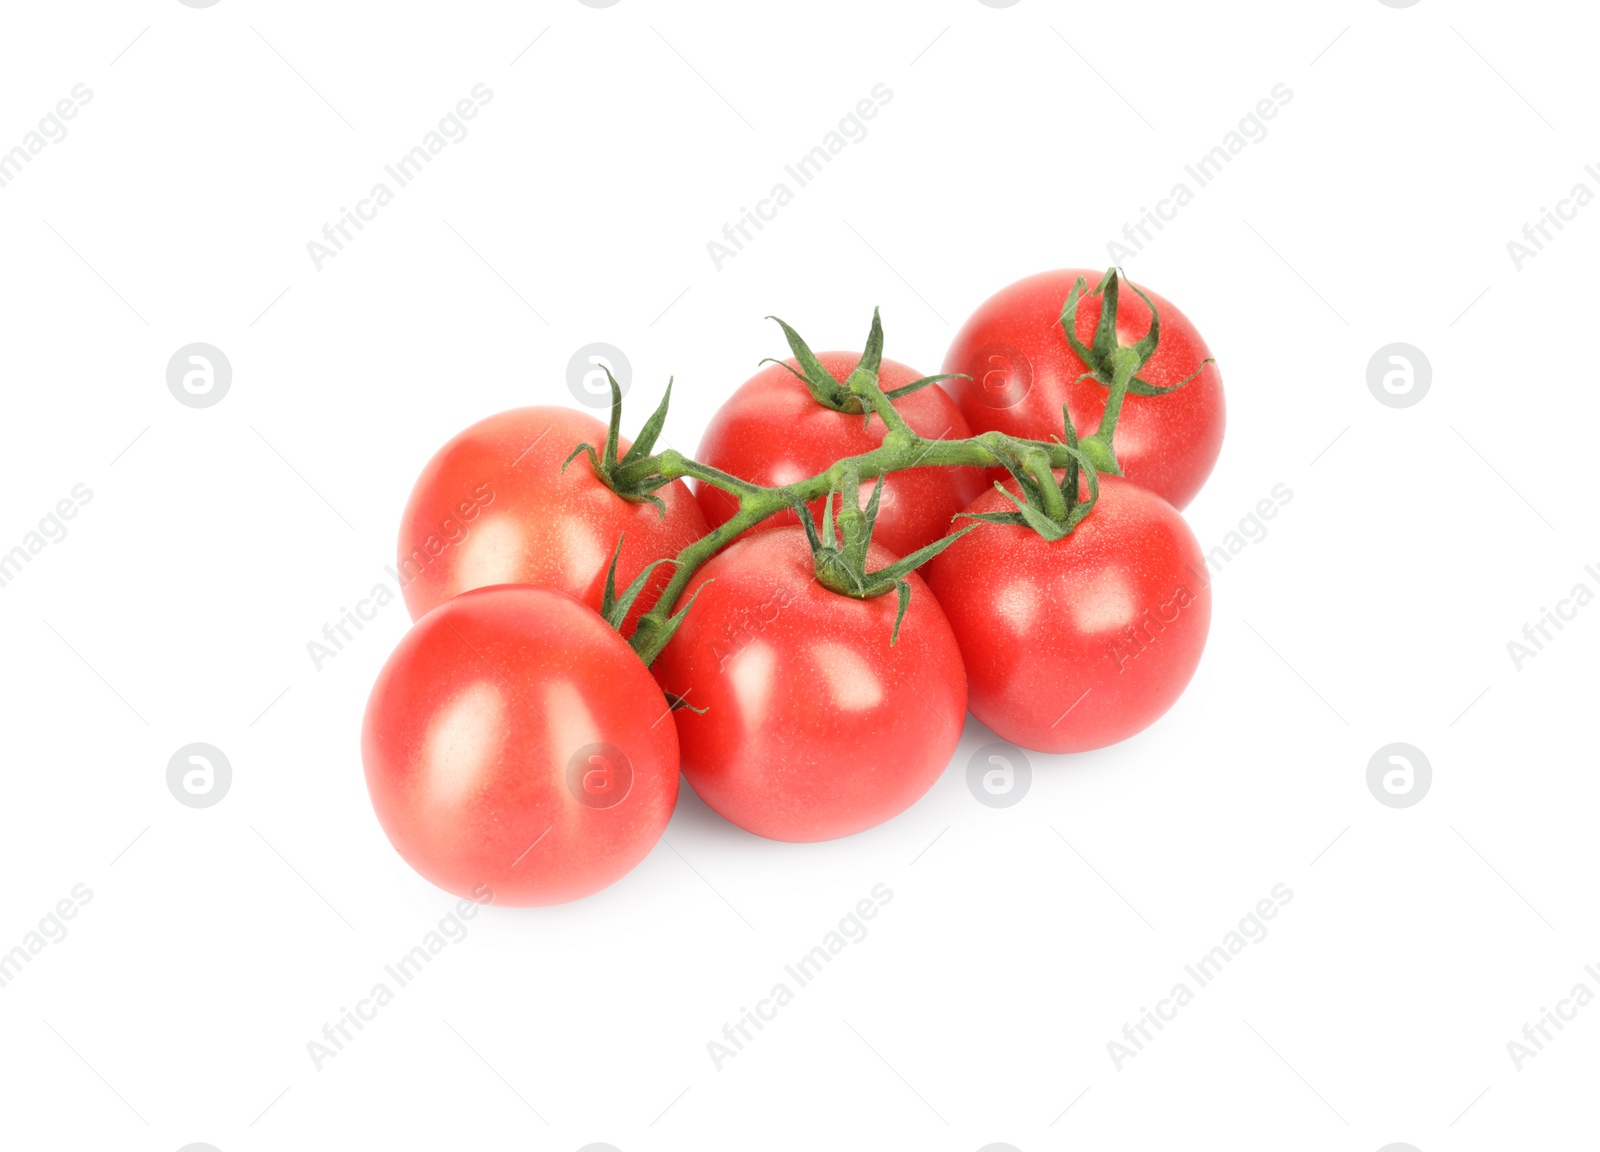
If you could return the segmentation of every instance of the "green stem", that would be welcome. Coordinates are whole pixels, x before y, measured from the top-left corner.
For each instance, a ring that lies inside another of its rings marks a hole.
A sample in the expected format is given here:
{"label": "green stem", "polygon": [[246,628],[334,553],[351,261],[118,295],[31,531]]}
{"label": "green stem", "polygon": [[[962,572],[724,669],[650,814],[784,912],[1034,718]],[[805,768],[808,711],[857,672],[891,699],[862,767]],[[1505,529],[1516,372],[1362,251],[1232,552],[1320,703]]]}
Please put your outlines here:
{"label": "green stem", "polygon": [[[1029,460],[1042,473],[1041,488],[1061,499],[1048,473],[1051,468],[1066,468],[1075,458],[1065,444],[1017,440],[994,431],[959,440],[927,439],[912,431],[878,385],[874,374],[852,374],[851,391],[884,420],[887,428],[883,445],[866,453],[839,460],[823,472],[782,487],[766,487],[746,481],[667,449],[658,456],[659,475],[670,480],[693,478],[726,492],[738,500],[738,510],[731,518],[677,555],[673,576],[650,611],[641,616],[630,642],[648,666],[666,645],[673,631],[669,622],[674,607],[700,566],[738,535],[777,514],[824,497],[840,488],[848,470],[853,469],[858,482],[913,468],[955,466],[990,468],[1004,465],[1000,453]],[[1064,518],[1068,512],[1063,501],[1060,513]]]}
{"label": "green stem", "polygon": [[1060,522],[1067,518],[1068,512],[1064,496],[1058,487],[1052,472],[1053,463],[1047,453],[1030,447],[1023,453],[1023,465],[1040,487],[1044,513],[1051,519]]}
{"label": "green stem", "polygon": [[748,492],[764,491],[761,486],[741,479],[718,469],[698,462],[669,448],[654,459],[657,474],[673,479],[693,478],[738,495]]}
{"label": "green stem", "polygon": [[878,384],[876,372],[864,371],[858,367],[846,381],[852,394],[862,399],[883,421],[886,427],[885,442],[901,442],[918,438]]}

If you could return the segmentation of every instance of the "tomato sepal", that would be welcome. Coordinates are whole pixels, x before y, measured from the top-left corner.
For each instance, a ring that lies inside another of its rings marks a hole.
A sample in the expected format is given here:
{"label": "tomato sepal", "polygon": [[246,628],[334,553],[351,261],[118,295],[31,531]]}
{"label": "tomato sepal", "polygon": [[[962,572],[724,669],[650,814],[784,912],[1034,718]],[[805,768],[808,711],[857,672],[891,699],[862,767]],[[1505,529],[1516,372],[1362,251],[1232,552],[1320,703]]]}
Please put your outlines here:
{"label": "tomato sepal", "polygon": [[615,591],[616,572],[625,534],[620,535],[609,565],[602,593],[601,616],[614,628],[620,632],[627,615],[643,590],[654,570],[662,564],[678,564],[675,558],[659,559],[648,564],[624,590],[620,596]]}
{"label": "tomato sepal", "polygon": [[[962,517],[984,522],[1027,526],[1049,541],[1059,540],[1072,532],[1092,511],[1099,497],[1098,469],[1093,457],[1099,452],[1084,450],[1093,438],[1078,440],[1067,407],[1063,405],[1064,437],[1053,437],[1068,456],[1059,483],[1055,478],[1049,454],[1037,445],[1021,445],[1002,440],[992,451],[1017,483],[1020,495],[1014,494],[998,481],[994,486],[1017,510],[1013,513],[958,513]],[[1088,498],[1080,498],[1080,472],[1089,489]],[[1109,445],[1096,443],[1094,448],[1109,451]]]}
{"label": "tomato sepal", "polygon": [[[1117,267],[1110,268],[1092,293],[1088,291],[1084,277],[1078,276],[1065,301],[1058,321],[1073,352],[1090,370],[1077,379],[1091,379],[1107,389],[1108,394],[1096,433],[1084,438],[1084,449],[1092,455],[1099,471],[1122,475],[1113,447],[1115,431],[1126,395],[1157,397],[1179,390],[1199,376],[1215,359],[1207,356],[1188,376],[1168,386],[1155,386],[1137,376],[1155,354],[1160,341],[1160,313],[1150,297],[1130,281],[1126,283],[1151,311],[1150,327],[1135,345],[1121,345],[1117,336],[1117,318],[1122,278]],[[1077,312],[1086,296],[1101,296],[1102,307],[1090,345],[1086,346],[1076,334]]]}
{"label": "tomato sepal", "polygon": [[835,492],[828,492],[819,522],[799,497],[791,497],[813,554],[815,578],[827,590],[858,600],[872,599],[894,590],[897,594],[897,612],[890,640],[891,647],[897,641],[900,628],[910,604],[911,587],[905,577],[977,527],[976,523],[935,541],[894,562],[872,572],[865,570],[872,532],[879,511],[884,478],[879,475],[865,509],[860,506],[858,469],[853,465],[847,465],[837,492],[841,506],[836,522],[833,509]]}
{"label": "tomato sepal", "polygon": [[924,377],[894,389],[885,390],[883,394],[891,400],[902,398],[930,385],[952,379],[970,380],[971,377],[963,373],[942,373]]}
{"label": "tomato sepal", "polygon": [[[767,317],[780,325],[800,370],[774,358],[766,358],[759,362],[777,364],[800,380],[818,404],[846,415],[863,415],[869,420],[875,411],[869,397],[881,394],[877,382],[882,363],[884,338],[879,311],[876,307],[862,355],[844,383],[836,381],[806,342],[793,327],[779,317]],[[905,395],[945,377],[926,377],[901,387],[892,394]]]}
{"label": "tomato sepal", "polygon": [[663,619],[657,617],[651,612],[640,617],[629,642],[646,666],[650,666],[671,640],[703,589],[714,581],[706,580],[697,587],[683,606]]}
{"label": "tomato sepal", "polygon": [[618,458],[622,404],[621,388],[608,367],[602,366],[611,388],[612,400],[605,444],[600,453],[589,443],[578,444],[562,464],[562,472],[580,455],[586,455],[597,478],[609,489],[623,499],[633,503],[649,503],[657,509],[658,519],[666,517],[665,503],[653,493],[673,481],[661,473],[658,460],[651,454],[667,419],[673,384],[671,377],[662,399],[625,454]]}

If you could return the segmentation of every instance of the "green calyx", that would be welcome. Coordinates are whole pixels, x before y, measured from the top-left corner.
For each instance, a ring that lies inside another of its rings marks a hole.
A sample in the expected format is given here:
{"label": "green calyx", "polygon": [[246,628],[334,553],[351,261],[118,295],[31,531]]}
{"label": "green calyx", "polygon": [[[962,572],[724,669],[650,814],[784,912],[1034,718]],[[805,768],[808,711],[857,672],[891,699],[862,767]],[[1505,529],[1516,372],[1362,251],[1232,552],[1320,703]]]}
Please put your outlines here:
{"label": "green calyx", "polygon": [[[679,565],[676,559],[659,559],[647,565],[619,595],[616,591],[616,571],[624,537],[619,536],[607,573],[602,595],[601,615],[611,627],[620,632],[629,612],[643,591],[655,569],[662,564]],[[686,604],[675,613],[660,619],[650,616],[641,616],[636,627],[635,638],[629,642],[643,655],[642,643],[646,643],[651,652],[646,664],[663,649],[681,624],[701,589],[697,589]],[[645,634],[642,641],[639,636],[640,631]]]}
{"label": "green calyx", "polygon": [[[1016,441],[995,453],[1017,483],[1021,495],[1015,495],[998,481],[994,487],[1017,508],[1015,512],[995,513],[961,513],[957,516],[985,522],[1025,525],[1047,540],[1056,541],[1070,534],[1092,511],[1099,497],[1097,466],[1077,439],[1067,408],[1063,405],[1064,438],[1057,438],[1056,443],[1066,456],[1060,480],[1055,479],[1052,455],[1037,444]],[[1080,468],[1089,488],[1087,499],[1079,499]]]}
{"label": "green calyx", "polygon": [[563,463],[562,470],[582,453],[587,455],[597,478],[620,497],[631,502],[652,504],[660,517],[665,517],[665,504],[654,492],[672,481],[660,474],[656,461],[651,454],[664,426],[670,402],[672,387],[671,378],[660,403],[632,443],[627,453],[618,458],[622,404],[621,388],[608,367],[604,369],[611,388],[612,398],[606,443],[600,453],[589,443],[580,443]]}
{"label": "green calyx", "polygon": [[[877,378],[881,365],[884,338],[878,311],[875,307],[873,320],[864,350],[855,368],[843,384],[833,378],[803,339],[791,326],[778,317],[770,316],[783,330],[799,370],[780,360],[767,358],[759,362],[777,364],[800,380],[818,404],[845,414],[870,416],[874,411],[871,395],[878,391]],[[941,374],[922,378],[882,394],[892,401],[942,380],[953,378],[960,374]]]}
{"label": "green calyx", "polygon": [[[814,555],[814,572],[819,584],[836,593],[863,600],[887,594],[891,589],[897,593],[898,605],[890,642],[893,646],[910,602],[911,588],[906,576],[978,526],[972,525],[928,545],[886,567],[869,573],[866,568],[869,545],[879,509],[884,480],[880,474],[864,510],[859,501],[859,471],[854,464],[846,463],[838,490],[828,492],[820,521],[815,520],[802,499],[793,500]],[[836,522],[833,502],[837,494],[841,505]]]}
{"label": "green calyx", "polygon": [[[1110,268],[1094,291],[1088,293],[1085,278],[1078,277],[1063,306],[1059,320],[1071,349],[1090,370],[1079,379],[1092,379],[1108,389],[1108,396],[1097,432],[1083,439],[1080,449],[1099,471],[1122,475],[1113,448],[1113,437],[1126,395],[1158,396],[1173,392],[1195,379],[1212,359],[1207,357],[1190,375],[1170,386],[1155,386],[1137,376],[1153,356],[1160,342],[1160,312],[1147,295],[1129,280],[1128,285],[1150,309],[1151,320],[1148,332],[1134,345],[1121,345],[1116,334],[1121,279],[1117,268]],[[1085,346],[1075,333],[1078,308],[1087,295],[1102,297],[1101,311],[1091,343]]]}

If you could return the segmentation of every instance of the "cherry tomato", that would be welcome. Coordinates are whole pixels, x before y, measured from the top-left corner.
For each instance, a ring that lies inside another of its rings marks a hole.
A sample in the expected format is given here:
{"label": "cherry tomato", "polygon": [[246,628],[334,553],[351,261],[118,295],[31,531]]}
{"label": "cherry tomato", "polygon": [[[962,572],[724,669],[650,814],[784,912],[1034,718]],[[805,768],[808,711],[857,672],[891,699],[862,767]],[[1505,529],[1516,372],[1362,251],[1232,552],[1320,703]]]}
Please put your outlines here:
{"label": "cherry tomato", "polygon": [[[1062,434],[1062,409],[1065,402],[1080,437],[1096,432],[1109,391],[1084,375],[1089,369],[1072,350],[1060,325],[1061,310],[1076,279],[1082,275],[1092,293],[1104,274],[1072,269],[1037,274],[1010,285],[985,301],[959,331],[946,356],[943,371],[972,377],[948,382],[974,432],[999,431],[1022,438],[1047,441]],[[1178,510],[1186,506],[1200,490],[1220,453],[1225,425],[1225,407],[1220,374],[1213,362],[1179,390],[1160,396],[1127,395],[1114,434],[1114,448],[1125,478],[1161,495]],[[1138,378],[1157,387],[1169,387],[1195,372],[1211,355],[1196,328],[1175,306],[1141,285],[1160,312],[1159,344]],[[1133,345],[1150,329],[1150,309],[1124,284],[1116,317],[1119,343]],[[1101,314],[1102,297],[1090,295],[1079,304],[1075,328],[1079,340],[1089,346]]]}
{"label": "cherry tomato", "polygon": [[[652,561],[672,557],[709,530],[688,488],[679,480],[655,492],[665,505],[664,517],[652,504],[626,501],[603,484],[584,455],[562,466],[578,443],[604,446],[608,428],[593,416],[562,407],[526,407],[500,413],[472,425],[447,443],[428,463],[415,486],[403,516],[399,539],[399,577],[413,620],[447,599],[469,589],[500,584],[520,583],[560,589],[599,611],[608,565],[622,538],[615,587],[622,590]],[[671,574],[671,565],[660,566],[630,611],[623,630],[630,633],[639,615],[651,608]]]}
{"label": "cherry tomato", "polygon": [[[1087,751],[1122,741],[1151,725],[1177,700],[1198,665],[1210,624],[1211,596],[1201,548],[1182,517],[1162,498],[1125,480],[1102,476],[1098,503],[1072,533],[1052,543],[1024,525],[985,524],[932,559],[924,571],[957,636],[966,666],[972,713],[1003,739],[1028,749],[1049,752]],[[992,489],[969,507],[975,513],[1014,511],[1014,505]]]}
{"label": "cherry tomato", "polygon": [[467,897],[486,887],[496,904],[518,906],[557,904],[594,893],[625,875],[651,851],[673,813],[678,791],[678,741],[664,697],[647,669],[620,635],[585,605],[558,591],[511,584],[465,592],[426,614],[403,639],[378,676],[366,709],[362,745],[367,784],[378,819],[398,853],[423,877],[451,893]]}
{"label": "cherry tomato", "polygon": [[[782,366],[772,363],[743,384],[714,415],[701,441],[697,457],[702,463],[765,486],[782,486],[822,472],[844,457],[862,454],[881,446],[886,430],[880,417],[839,413],[815,400],[802,382]],[[983,483],[979,469],[930,467],[899,472],[886,478],[874,539],[897,556],[904,556],[944,536],[954,516],[981,490]],[[895,401],[896,408],[914,431],[928,439],[959,439],[971,435],[967,422],[948,395],[935,386],[927,386]],[[737,499],[711,485],[697,484],[696,497],[711,528],[724,523],[738,511]],[[909,384],[924,375],[886,358],[879,370],[879,385],[885,392]],[[817,357],[829,374],[842,384],[858,364],[860,353],[822,352]],[[799,524],[793,511],[774,515],[755,530]],[[870,484],[861,488],[863,503],[870,494]],[[821,511],[822,499],[813,504],[813,515]]]}
{"label": "cherry tomato", "polygon": [[[907,578],[913,591],[896,643],[890,644],[897,608],[895,593],[860,601],[827,590],[814,579],[812,552],[800,526],[755,533],[732,544],[697,571],[684,596],[701,593],[652,669],[663,686],[705,712],[675,711],[686,779],[711,808],[742,828],[771,839],[804,842],[832,839],[871,828],[902,811],[923,795],[947,765],[963,730],[967,688],[954,636],[936,600],[914,572]],[[877,569],[895,558],[875,542],[869,549],[868,568]]]}

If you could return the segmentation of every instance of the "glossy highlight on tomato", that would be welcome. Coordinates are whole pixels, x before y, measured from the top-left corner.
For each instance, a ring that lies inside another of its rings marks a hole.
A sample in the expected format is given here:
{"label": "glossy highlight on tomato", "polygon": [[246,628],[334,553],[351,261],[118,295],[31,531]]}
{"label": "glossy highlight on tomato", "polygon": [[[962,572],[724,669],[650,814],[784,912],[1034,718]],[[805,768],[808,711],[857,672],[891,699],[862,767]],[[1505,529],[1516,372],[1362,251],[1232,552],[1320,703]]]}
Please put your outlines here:
{"label": "glossy highlight on tomato", "polygon": [[422,876],[450,893],[509,906],[549,905],[577,899],[605,887],[632,870],[654,847],[675,808],[678,786],[678,741],[665,698],[647,669],[620,635],[585,605],[559,591],[512,584],[465,592],[429,612],[409,631],[385,665],[368,699],[361,748],[368,787],[379,822],[399,854]]}
{"label": "glossy highlight on tomato", "polygon": [[[812,554],[803,530],[797,525],[754,534],[737,541],[700,568],[680,604],[699,592],[680,629],[652,668],[663,687],[703,711],[676,710],[685,779],[711,808],[743,829],[779,841],[821,841],[864,831],[905,810],[925,793],[947,765],[963,730],[967,687],[955,637],[939,605],[915,572],[909,576],[911,599],[896,642],[890,645],[898,603],[893,593],[861,601],[834,593],[816,582]],[[881,568],[895,557],[874,543],[868,553],[869,568]]]}
{"label": "glossy highlight on tomato", "polygon": [[[735,391],[711,419],[696,455],[702,463],[764,486],[784,485],[823,472],[844,457],[870,452],[881,445],[886,429],[881,417],[837,412],[814,399],[803,382],[780,364],[770,364]],[[906,555],[945,535],[951,520],[984,486],[980,471],[973,467],[912,468],[886,477],[874,539],[897,556]],[[959,439],[972,435],[967,422],[951,398],[936,386],[928,386],[894,401],[896,409],[915,432],[930,439]],[[696,496],[708,524],[714,529],[738,512],[737,498],[713,486],[697,483]],[[888,392],[922,378],[922,374],[893,360],[883,359],[878,376],[879,387]],[[860,360],[859,352],[821,352],[816,356],[831,377],[843,384]],[[754,531],[798,523],[797,514],[789,510],[766,521]],[[821,511],[823,500],[811,503],[813,516]],[[793,359],[784,362],[791,368],[799,366]]]}
{"label": "glossy highlight on tomato", "polygon": [[[608,566],[621,538],[616,585],[626,587],[649,562],[673,556],[709,530],[688,487],[678,480],[655,492],[665,505],[664,515],[649,503],[627,501],[604,485],[584,455],[562,465],[580,442],[602,448],[608,429],[598,419],[571,409],[552,406],[511,409],[477,422],[453,438],[429,461],[415,485],[401,521],[398,572],[413,620],[454,595],[478,587],[515,583],[557,588],[599,611]],[[670,565],[661,565],[630,612],[624,631],[652,606],[670,576]]]}
{"label": "glossy highlight on tomato", "polygon": [[[1178,698],[1198,667],[1209,628],[1212,596],[1200,546],[1181,516],[1164,499],[1120,477],[1101,477],[1099,501],[1071,533],[1054,542],[1019,524],[986,524],[931,560],[924,572],[957,637],[966,666],[971,712],[999,736],[1026,749],[1049,752],[1083,752],[1125,740],[1153,724]],[[1010,512],[1015,506],[993,489],[970,506],[973,513]]]}
{"label": "glossy highlight on tomato", "polygon": [[[1091,293],[1105,274],[1089,270],[1067,269],[1036,274],[1004,288],[980,305],[953,340],[941,371],[970,375],[971,379],[947,382],[973,432],[998,431],[1018,437],[1045,441],[1062,434],[1062,407],[1066,404],[1080,438],[1097,431],[1109,391],[1100,383],[1082,377],[1089,369],[1073,351],[1059,322],[1063,306],[1077,278],[1084,278]],[[1162,496],[1178,510],[1186,506],[1201,489],[1220,453],[1226,421],[1221,376],[1215,363],[1200,366],[1212,355],[1194,325],[1172,303],[1140,284],[1160,312],[1160,336],[1156,351],[1138,376],[1150,385],[1169,388],[1200,368],[1199,375],[1174,392],[1156,396],[1127,395],[1115,431],[1114,448],[1125,478]],[[1117,314],[1118,342],[1134,345],[1149,331],[1150,310],[1127,283],[1123,283]],[[1089,346],[1101,313],[1102,297],[1089,295],[1079,305],[1074,332]]]}

